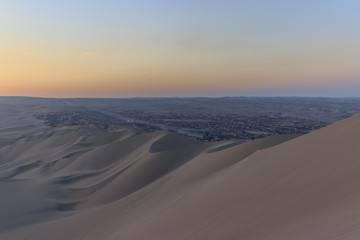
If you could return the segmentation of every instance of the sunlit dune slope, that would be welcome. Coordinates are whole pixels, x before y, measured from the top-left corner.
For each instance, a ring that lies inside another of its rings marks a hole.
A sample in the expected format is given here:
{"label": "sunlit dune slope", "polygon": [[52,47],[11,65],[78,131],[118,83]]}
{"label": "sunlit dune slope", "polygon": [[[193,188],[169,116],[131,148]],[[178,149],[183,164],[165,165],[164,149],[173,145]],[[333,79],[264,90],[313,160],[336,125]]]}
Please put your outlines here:
{"label": "sunlit dune slope", "polygon": [[8,193],[0,199],[0,239],[296,239],[360,239],[360,183],[359,179],[360,167],[360,116],[358,115],[303,136],[278,136],[255,140],[247,143],[235,145],[230,142],[204,143],[177,134],[165,132],[141,132],[130,129],[122,129],[117,132],[105,133],[95,128],[66,128],[50,129],[21,139],[0,149],[0,191]]}

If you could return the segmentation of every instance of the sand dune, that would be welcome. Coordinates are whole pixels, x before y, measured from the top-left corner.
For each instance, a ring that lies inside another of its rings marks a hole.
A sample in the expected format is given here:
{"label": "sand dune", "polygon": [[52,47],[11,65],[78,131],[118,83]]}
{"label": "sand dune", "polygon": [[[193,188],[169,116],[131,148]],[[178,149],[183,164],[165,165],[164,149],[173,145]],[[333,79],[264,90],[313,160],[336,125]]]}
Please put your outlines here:
{"label": "sand dune", "polygon": [[126,128],[113,132],[105,132],[93,127],[42,128],[6,143],[0,149],[0,192],[4,193],[0,199],[0,239],[176,239],[360,239],[360,201],[359,182],[360,163],[359,159],[360,119],[359,115],[303,136],[290,135],[265,138],[241,144],[229,142],[206,143],[197,141],[184,136],[164,131],[154,132],[142,132]]}

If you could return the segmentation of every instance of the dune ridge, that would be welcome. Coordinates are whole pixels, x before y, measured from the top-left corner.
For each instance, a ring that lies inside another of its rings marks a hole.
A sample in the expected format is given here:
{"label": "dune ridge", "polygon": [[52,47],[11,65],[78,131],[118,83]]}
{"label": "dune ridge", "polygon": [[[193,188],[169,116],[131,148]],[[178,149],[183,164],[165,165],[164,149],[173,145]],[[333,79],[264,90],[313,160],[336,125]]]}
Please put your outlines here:
{"label": "dune ridge", "polygon": [[358,147],[360,114],[303,136],[291,135],[270,137],[239,144],[228,142],[207,143],[197,141],[181,135],[164,131],[146,132],[125,128],[115,132],[104,132],[94,127],[69,127],[44,129],[35,134],[31,134],[0,147],[0,191],[8,193],[0,201],[1,213],[0,220],[0,239],[201,239],[358,239],[360,234],[357,230],[360,223],[358,203],[360,182],[358,181],[360,148]]}

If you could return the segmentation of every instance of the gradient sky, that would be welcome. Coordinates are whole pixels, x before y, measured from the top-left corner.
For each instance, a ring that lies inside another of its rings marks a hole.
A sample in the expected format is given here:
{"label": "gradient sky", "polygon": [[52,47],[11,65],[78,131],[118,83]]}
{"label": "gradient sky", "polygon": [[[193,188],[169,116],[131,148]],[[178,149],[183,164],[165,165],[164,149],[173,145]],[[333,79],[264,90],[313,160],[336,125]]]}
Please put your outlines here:
{"label": "gradient sky", "polygon": [[17,95],[55,97],[121,97],[144,96],[206,96],[269,95],[286,96],[290,95],[313,96],[360,96],[360,0],[224,0],[220,1],[204,0],[65,0],[58,1],[42,0],[2,0],[0,4],[0,95]]}

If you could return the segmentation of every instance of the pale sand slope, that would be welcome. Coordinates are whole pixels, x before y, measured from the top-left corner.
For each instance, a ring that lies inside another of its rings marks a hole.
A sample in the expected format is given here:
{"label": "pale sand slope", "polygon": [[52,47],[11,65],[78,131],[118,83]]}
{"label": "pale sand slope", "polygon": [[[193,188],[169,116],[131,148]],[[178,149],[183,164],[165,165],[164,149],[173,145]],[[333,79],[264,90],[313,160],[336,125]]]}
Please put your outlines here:
{"label": "pale sand slope", "polygon": [[24,135],[33,133],[41,130],[45,128],[43,121],[35,119],[32,115],[38,111],[42,111],[43,108],[36,106],[30,106],[11,104],[7,104],[3,103],[0,97],[0,148],[5,145],[10,143],[19,138],[23,137]]}
{"label": "pale sand slope", "polygon": [[223,143],[207,144],[166,132],[139,133],[127,128],[115,133],[103,133],[93,128],[74,128],[50,129],[40,134],[25,138],[0,149],[0,192],[4,193],[0,199],[0,239],[196,239],[360,239],[360,114],[312,133],[287,141],[295,136],[280,136],[262,139],[224,149],[220,147]]}

